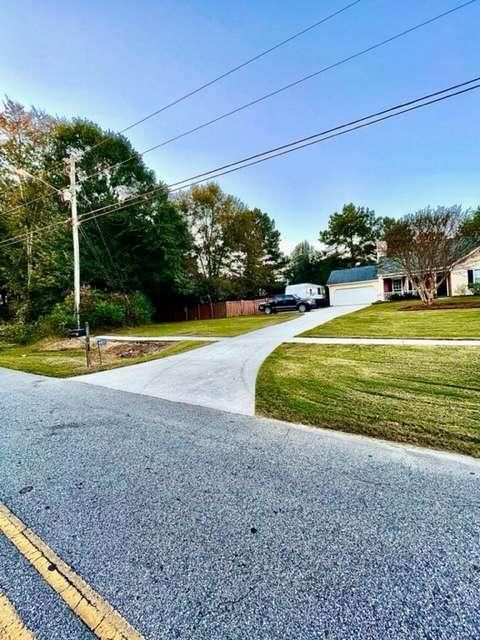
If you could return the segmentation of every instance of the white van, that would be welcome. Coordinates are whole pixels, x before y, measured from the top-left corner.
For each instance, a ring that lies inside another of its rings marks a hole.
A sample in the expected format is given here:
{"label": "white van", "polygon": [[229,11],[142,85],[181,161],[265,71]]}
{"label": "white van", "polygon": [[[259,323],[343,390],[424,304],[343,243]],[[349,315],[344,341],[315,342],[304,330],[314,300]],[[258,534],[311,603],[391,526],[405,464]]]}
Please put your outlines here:
{"label": "white van", "polygon": [[297,284],[287,285],[285,289],[285,294],[295,294],[303,299],[314,300],[317,306],[321,306],[325,304],[326,294],[325,287],[321,285],[310,283],[301,283]]}

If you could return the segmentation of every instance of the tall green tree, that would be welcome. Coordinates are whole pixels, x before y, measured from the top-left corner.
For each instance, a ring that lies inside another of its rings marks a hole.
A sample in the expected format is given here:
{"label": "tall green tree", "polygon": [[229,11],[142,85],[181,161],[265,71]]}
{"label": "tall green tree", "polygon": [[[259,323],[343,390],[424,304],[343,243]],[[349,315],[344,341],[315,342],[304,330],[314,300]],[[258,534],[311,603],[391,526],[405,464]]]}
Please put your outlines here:
{"label": "tall green tree", "polygon": [[377,217],[374,211],[368,208],[350,203],[343,206],[341,212],[335,212],[330,216],[327,229],[321,232],[319,238],[322,243],[326,246],[327,252],[336,254],[346,260],[349,266],[354,266],[373,262],[375,258],[376,240],[382,238],[386,229],[392,223],[392,219],[384,217]]}
{"label": "tall green tree", "polygon": [[296,245],[289,256],[289,261],[286,273],[286,277],[289,284],[308,283],[306,282],[318,283],[318,270],[319,254],[309,242],[305,240]]}
{"label": "tall green tree", "polygon": [[230,248],[227,239],[229,225],[236,211],[240,209],[243,205],[232,196],[224,193],[217,183],[212,182],[207,184],[194,186],[189,190],[180,194],[177,199],[177,204],[186,221],[191,239],[190,252],[192,273],[192,277],[196,284],[196,293],[202,297],[207,298],[210,302],[228,295],[229,291]]}
{"label": "tall green tree", "polygon": [[343,268],[349,266],[349,260],[342,257],[335,253],[331,253],[324,251],[317,251],[307,241],[303,241],[296,246],[290,255],[286,276],[288,283],[295,284],[308,282],[325,285],[332,270]]}
{"label": "tall green tree", "polygon": [[257,208],[250,209],[234,196],[224,193],[217,183],[211,182],[203,185],[197,185],[178,197],[177,202],[186,219],[191,237],[192,274],[199,295],[211,301],[233,297],[248,297],[257,295],[275,285],[285,261],[279,248],[280,235],[272,218],[266,213]]}
{"label": "tall green tree", "polygon": [[471,241],[472,245],[480,245],[480,206],[478,206],[476,210],[472,211],[467,211],[465,215],[465,220],[462,226],[462,231],[463,235]]}
{"label": "tall green tree", "polygon": [[234,292],[239,297],[252,297],[260,295],[277,286],[281,278],[281,273],[286,263],[286,259],[280,249],[280,232],[276,229],[274,220],[265,212],[257,208],[251,209],[239,207],[234,213],[225,230],[226,234],[226,244],[229,249],[230,264],[229,268]]}
{"label": "tall green tree", "polygon": [[[0,247],[0,285],[16,298],[19,316],[28,317],[35,288],[35,273],[38,243],[46,237],[45,226],[54,219],[58,210],[55,191],[41,180],[48,181],[45,170],[45,161],[51,152],[51,132],[56,120],[33,108],[28,110],[20,104],[6,97],[0,116],[0,213],[2,220],[2,238],[19,236],[19,240],[11,245]],[[32,178],[32,175],[38,176],[40,180]]]}

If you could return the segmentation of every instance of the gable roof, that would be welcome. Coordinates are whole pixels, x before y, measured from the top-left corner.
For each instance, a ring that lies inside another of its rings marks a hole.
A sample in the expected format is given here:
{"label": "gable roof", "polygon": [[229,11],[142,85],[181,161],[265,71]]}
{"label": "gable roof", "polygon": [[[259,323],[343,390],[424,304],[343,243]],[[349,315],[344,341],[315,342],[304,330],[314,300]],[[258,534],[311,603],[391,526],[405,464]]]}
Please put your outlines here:
{"label": "gable roof", "polygon": [[396,260],[390,258],[384,257],[380,257],[378,264],[378,272],[380,276],[384,276],[390,274],[394,274],[403,273],[403,270],[401,266]]}
{"label": "gable roof", "polygon": [[345,269],[333,270],[328,278],[327,285],[339,284],[364,281],[373,280],[377,280],[378,270],[377,265],[371,265],[367,266],[363,266]]}

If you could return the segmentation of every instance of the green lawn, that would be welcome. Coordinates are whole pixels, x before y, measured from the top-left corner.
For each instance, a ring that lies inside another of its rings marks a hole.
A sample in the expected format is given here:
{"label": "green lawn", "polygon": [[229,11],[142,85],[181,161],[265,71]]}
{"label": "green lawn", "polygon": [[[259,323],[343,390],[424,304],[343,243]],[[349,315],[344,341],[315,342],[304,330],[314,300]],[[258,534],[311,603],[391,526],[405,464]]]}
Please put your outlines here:
{"label": "green lawn", "polygon": [[290,320],[299,316],[299,312],[285,312],[273,315],[256,315],[207,320],[194,320],[178,322],[160,323],[155,323],[132,327],[123,327],[115,331],[116,334],[148,337],[184,335],[207,337],[233,337],[251,331]]}
{"label": "green lawn", "polygon": [[372,305],[353,313],[342,316],[301,334],[302,336],[317,337],[372,337],[405,338],[480,338],[480,307],[474,308],[448,308],[455,304],[480,304],[480,298],[463,297],[440,299],[436,301],[436,310],[405,310],[406,307],[422,307],[421,303],[417,301],[390,302]]}
{"label": "green lawn", "polygon": [[93,366],[88,370],[85,363],[85,351],[80,348],[52,348],[48,342],[43,341],[35,344],[25,346],[0,344],[0,367],[4,367],[42,375],[57,377],[67,377],[125,366],[177,354],[197,347],[204,346],[205,342],[195,341],[171,342],[160,351],[131,358],[109,357],[104,353],[104,365],[100,366],[96,349],[92,349]]}
{"label": "green lawn", "polygon": [[447,449],[480,457],[480,347],[406,347],[285,344],[278,348],[264,363],[257,380],[257,409],[260,414],[281,419],[435,448]]}

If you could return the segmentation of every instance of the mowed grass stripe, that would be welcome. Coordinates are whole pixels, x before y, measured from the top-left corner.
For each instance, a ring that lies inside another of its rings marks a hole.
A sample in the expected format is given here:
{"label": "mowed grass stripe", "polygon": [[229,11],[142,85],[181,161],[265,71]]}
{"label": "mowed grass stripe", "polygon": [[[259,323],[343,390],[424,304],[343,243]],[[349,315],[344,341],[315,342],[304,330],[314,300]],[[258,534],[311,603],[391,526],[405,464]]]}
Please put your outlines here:
{"label": "mowed grass stripe", "polygon": [[[301,334],[304,337],[390,338],[480,339],[480,298],[471,296],[438,299],[435,304],[435,309],[427,310],[417,301],[391,302],[371,305],[358,311],[341,316]],[[471,305],[464,308],[455,308],[455,305]]]}
{"label": "mowed grass stripe", "polygon": [[29,629],[23,624],[14,607],[6,597],[4,594],[0,593],[0,640],[35,640],[35,637]]}
{"label": "mowed grass stripe", "polygon": [[4,505],[0,503],[0,530],[15,546],[49,585],[53,589],[57,592],[67,605],[100,640],[144,640],[143,636],[139,633],[110,605],[64,562],[32,531]]}
{"label": "mowed grass stripe", "polygon": [[424,446],[451,450],[480,457],[480,347],[399,347],[352,345],[319,345],[283,344],[264,363],[257,380],[257,412],[270,417]]}

